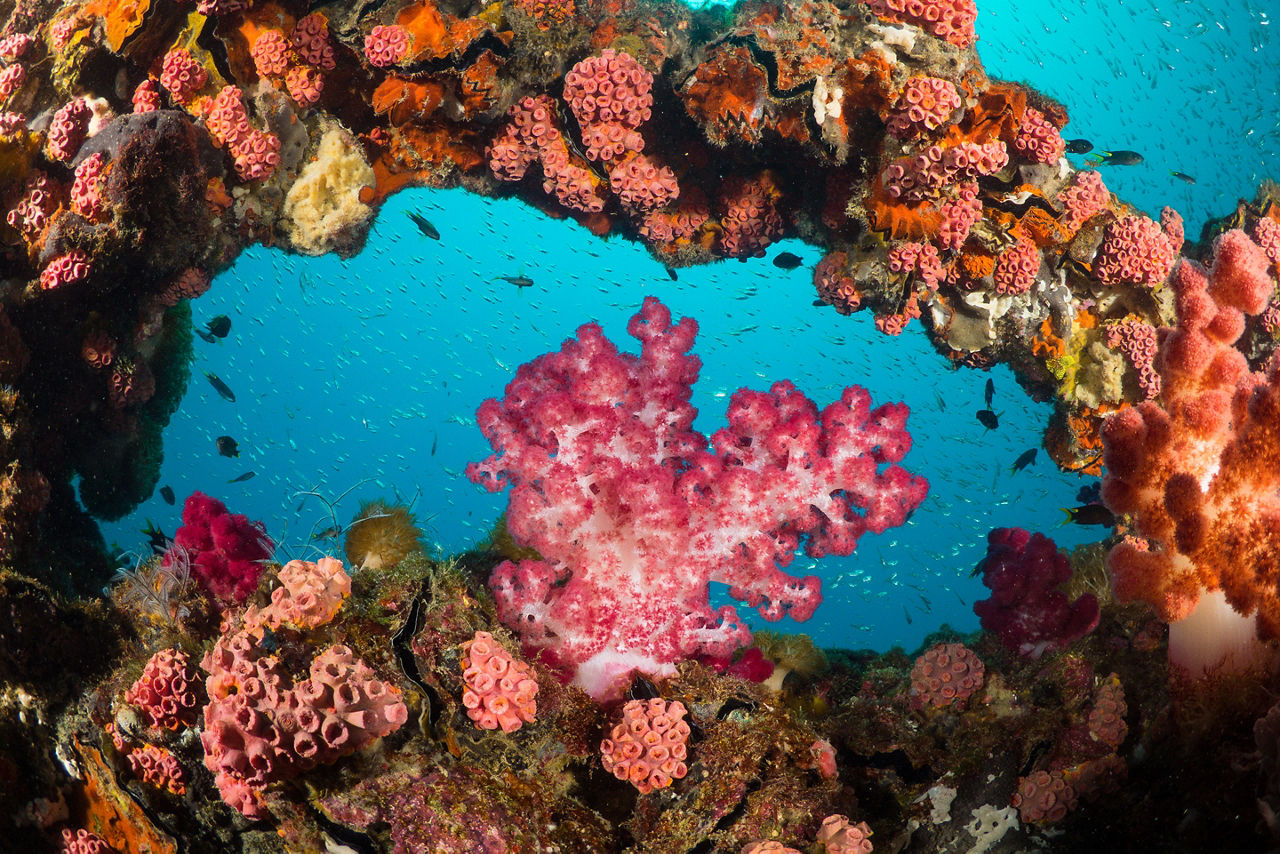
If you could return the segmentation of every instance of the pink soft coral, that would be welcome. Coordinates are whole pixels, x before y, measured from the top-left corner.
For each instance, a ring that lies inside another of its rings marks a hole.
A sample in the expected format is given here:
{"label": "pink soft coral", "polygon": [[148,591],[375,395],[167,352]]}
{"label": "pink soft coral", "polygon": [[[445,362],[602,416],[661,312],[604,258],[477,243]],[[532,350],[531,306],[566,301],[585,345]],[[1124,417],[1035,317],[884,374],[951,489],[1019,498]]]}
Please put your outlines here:
{"label": "pink soft coral", "polygon": [[192,575],[206,592],[220,602],[242,602],[256,589],[263,562],[271,556],[274,545],[259,522],[251,522],[244,514],[231,514],[221,501],[199,492],[195,492],[186,499],[183,511],[183,525],[176,531],[173,544],[163,557],[165,567],[180,561],[189,561]]}
{"label": "pink soft coral", "polygon": [[476,418],[497,454],[467,468],[469,478],[493,491],[513,486],[506,522],[517,543],[535,549],[543,559],[501,563],[490,580],[502,620],[519,631],[525,644],[597,697],[609,697],[632,670],[671,674],[675,663],[696,654],[725,658],[751,638],[733,607],[710,608],[707,585],[717,581],[768,619],[809,619],[821,599],[819,578],[796,579],[782,572],[804,539],[809,556],[852,553],[861,534],[900,525],[924,498],[928,483],[895,465],[911,447],[904,404],[885,404],[872,412],[867,391],[853,386],[823,412],[785,380],[766,393],[740,389],[731,399],[726,426],[709,439],[692,428],[696,411],[689,402],[700,361],[689,353],[698,325],[688,317],[673,325],[669,309],[650,296],[627,329],[643,345],[639,356],[619,353],[597,324],[586,324],[561,349],[520,367],[503,400],[487,400]]}

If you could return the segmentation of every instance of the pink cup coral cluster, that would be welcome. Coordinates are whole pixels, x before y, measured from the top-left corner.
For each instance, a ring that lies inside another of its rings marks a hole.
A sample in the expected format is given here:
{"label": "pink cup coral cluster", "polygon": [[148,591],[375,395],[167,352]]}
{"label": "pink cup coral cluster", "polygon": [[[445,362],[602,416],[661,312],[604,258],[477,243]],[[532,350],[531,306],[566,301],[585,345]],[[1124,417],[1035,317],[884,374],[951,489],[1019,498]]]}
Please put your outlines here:
{"label": "pink cup coral cluster", "polygon": [[78,249],[74,249],[55,257],[42,269],[39,280],[41,289],[48,291],[79,282],[87,278],[92,271],[92,263],[87,253]]}
{"label": "pink cup coral cluster", "polygon": [[[666,206],[677,198],[680,191],[673,172],[641,153],[645,143],[637,128],[651,117],[653,77],[635,58],[626,53],[607,48],[599,55],[580,60],[566,75],[563,97],[577,122],[586,159],[603,163],[608,177],[608,187],[627,211],[641,217]],[[544,191],[554,195],[566,207],[587,212],[602,211],[607,194],[604,182],[569,147],[558,122],[556,102],[547,95],[528,96],[509,111],[510,121],[489,149],[490,169],[501,180],[520,180],[531,163],[540,162],[544,178]]]}
{"label": "pink cup coral cluster", "polygon": [[62,188],[46,174],[33,169],[24,182],[23,194],[17,203],[6,215],[6,220],[11,227],[17,229],[27,243],[32,246],[39,241],[41,233],[49,223],[49,217],[55,212],[63,197]]}
{"label": "pink cup coral cluster", "polygon": [[265,654],[246,630],[220,638],[201,663],[208,675],[206,685],[210,699],[204,711],[204,727],[201,737],[207,765],[225,801],[250,819],[265,817],[260,791],[269,785],[321,764],[328,764],[364,748],[403,725],[409,714],[398,689],[375,678],[374,673],[345,646],[332,645],[310,662],[309,677],[295,684],[276,658]]}
{"label": "pink cup coral cluster", "polygon": [[159,82],[179,104],[189,104],[208,81],[208,73],[186,48],[173,48],[164,57]]}
{"label": "pink cup coral cluster", "polygon": [[54,115],[47,133],[46,150],[53,160],[70,161],[75,155],[86,138],[92,113],[90,108],[83,98],[77,98],[60,108]]}
{"label": "pink cup coral cluster", "polygon": [[286,90],[295,103],[304,108],[317,103],[324,89],[324,78],[322,72],[336,68],[334,49],[328,37],[328,21],[322,13],[313,12],[298,20],[287,37],[283,30],[269,29],[262,32],[254,42],[251,51],[257,75],[278,85],[282,78]]}
{"label": "pink cup coral cluster", "polygon": [[962,703],[982,688],[984,682],[985,668],[982,662],[971,650],[959,643],[947,643],[933,646],[917,659],[910,674],[910,690],[913,707],[941,708],[956,703]]}
{"label": "pink cup coral cluster", "polygon": [[63,854],[116,854],[115,850],[101,837],[83,828],[74,831],[67,829],[62,830],[62,848]]}
{"label": "pink cup coral cluster", "polygon": [[1130,215],[1108,224],[1103,234],[1103,239],[1093,263],[1092,272],[1099,281],[1108,286],[1131,285],[1154,287],[1164,282],[1178,257],[1176,248],[1159,224],[1144,215]]}
{"label": "pink cup coral cluster", "polygon": [[160,92],[154,80],[149,78],[140,82],[135,89],[131,99],[132,106],[134,113],[143,113],[157,110],[161,107]]}
{"label": "pink cup coral cluster", "polygon": [[100,221],[105,218],[108,208],[104,194],[106,163],[103,153],[97,152],[82,160],[75,170],[74,180],[70,193],[72,210],[92,221]]}
{"label": "pink cup coral cluster", "polygon": [[141,747],[129,750],[125,757],[128,765],[135,776],[144,783],[169,792],[174,795],[181,795],[185,793],[188,780],[185,768],[171,752],[152,744],[146,744]]}
{"label": "pink cup coral cluster", "polygon": [[410,53],[411,37],[409,31],[398,25],[375,25],[365,39],[363,48],[365,56],[372,65],[381,68],[390,66],[400,62]]}
{"label": "pink cup coral cluster", "polygon": [[623,722],[614,726],[610,738],[603,740],[600,747],[603,767],[620,780],[629,781],[643,794],[669,786],[673,781],[686,776],[687,741],[691,727],[683,720],[687,709],[678,701],[668,702],[660,698],[645,700],[631,700],[623,708]]}
{"label": "pink cup coral cluster", "polygon": [[890,250],[887,257],[887,265],[891,272],[901,274],[915,273],[926,287],[935,290],[944,273],[942,262],[936,247],[931,244],[915,242],[908,242],[897,245]]}
{"label": "pink cup coral cluster", "polygon": [[1059,821],[1077,806],[1079,798],[1075,789],[1066,779],[1063,772],[1059,770],[1050,771],[1040,770],[1019,779],[1019,785],[1011,804],[1018,809],[1020,819],[1026,823],[1051,823]]}
{"label": "pink cup coral cluster", "polygon": [[1133,315],[1107,323],[1104,329],[1106,347],[1122,352],[1138,374],[1138,383],[1144,399],[1149,400],[1158,396],[1161,386],[1160,376],[1155,367],[1155,357],[1158,351],[1158,337],[1155,327]]}
{"label": "pink cup coral cluster", "polygon": [[138,709],[151,726],[174,730],[194,725],[204,702],[204,693],[199,672],[187,654],[175,649],[163,649],[152,655],[140,676],[124,695],[124,701]]}
{"label": "pink cup coral cluster", "polygon": [[962,104],[957,89],[953,83],[945,79],[927,76],[916,76],[909,79],[894,104],[887,122],[887,131],[900,139],[910,138],[927,131],[934,131],[941,127]]}
{"label": "pink cup coral cluster", "polygon": [[307,65],[323,70],[331,70],[337,67],[333,46],[329,39],[328,25],[325,16],[317,11],[298,19],[291,35],[291,44],[299,59]]}
{"label": "pink cup coral cluster", "polygon": [[935,197],[946,186],[993,174],[1004,168],[1008,162],[1008,154],[1005,144],[998,139],[987,143],[962,142],[951,146],[933,144],[921,152],[896,159],[883,171],[882,178],[885,187],[892,198],[913,202]]}
{"label": "pink cup coral cluster", "polygon": [[1051,123],[1042,112],[1032,107],[1027,107],[1013,142],[1014,149],[1026,159],[1036,163],[1049,164],[1057,163],[1065,154],[1065,143],[1058,127]]}
{"label": "pink cup coral cluster", "polygon": [[212,101],[205,116],[206,128],[217,143],[226,147],[233,157],[238,176],[243,180],[264,180],[272,175],[279,163],[280,138],[271,133],[257,130],[250,125],[247,111],[243,103],[241,89],[230,85],[222,88]]}
{"label": "pink cup coral cluster", "polygon": [[251,608],[244,618],[248,625],[264,625],[276,630],[286,625],[304,630],[324,625],[333,619],[351,593],[351,578],[345,571],[340,560],[330,557],[323,557],[317,562],[298,560],[289,561],[279,572],[280,586],[271,591],[271,603],[260,611]]}
{"label": "pink cup coral cluster", "polygon": [[504,733],[511,733],[536,719],[538,685],[528,664],[515,659],[495,641],[489,632],[477,631],[473,639],[463,645],[464,655],[462,660],[464,689],[462,700],[468,716],[479,729],[502,729]]}
{"label": "pink cup coral cluster", "polygon": [[876,15],[891,21],[913,24],[921,27],[927,32],[960,48],[970,47],[976,40],[975,24],[977,16],[975,0],[863,0]]}
{"label": "pink cup coral cluster", "polygon": [[997,256],[992,276],[996,292],[1002,295],[1020,295],[1028,292],[1034,284],[1041,265],[1040,251],[1032,241],[1020,240],[1011,247],[1000,252]]}
{"label": "pink cup coral cluster", "polygon": [[781,194],[764,175],[748,179],[734,177],[724,183],[719,201],[722,214],[720,219],[723,230],[719,244],[726,255],[739,258],[763,256],[765,249],[782,234],[783,222],[776,204]]}
{"label": "pink cup coral cluster", "polygon": [[1075,231],[1087,220],[1106,209],[1111,204],[1111,194],[1107,189],[1100,174],[1095,171],[1084,171],[1075,173],[1067,186],[1057,195],[1056,203],[1063,208],[1064,214],[1059,221],[1061,225],[1071,231]]}
{"label": "pink cup coral cluster", "polygon": [[866,822],[853,823],[844,815],[833,815],[825,818],[819,830],[817,842],[825,847],[826,854],[871,854],[874,848],[870,838],[872,832]]}

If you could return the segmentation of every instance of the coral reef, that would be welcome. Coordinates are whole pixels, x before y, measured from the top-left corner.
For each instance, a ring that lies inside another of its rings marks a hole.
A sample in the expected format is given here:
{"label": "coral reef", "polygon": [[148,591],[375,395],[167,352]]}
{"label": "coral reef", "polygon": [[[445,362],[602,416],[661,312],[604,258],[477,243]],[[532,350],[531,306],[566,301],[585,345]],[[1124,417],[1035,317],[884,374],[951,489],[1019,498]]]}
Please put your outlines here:
{"label": "coral reef", "polygon": [[[0,6],[0,257],[0,809],[13,850],[136,851],[861,851],[1166,850],[1263,850],[1280,836],[1280,712],[1270,707],[1280,606],[1275,585],[1280,206],[1272,186],[1189,242],[1176,211],[1149,218],[1064,158],[1067,111],[1044,94],[985,75],[972,0],[815,0],[711,6],[603,0],[306,4],[289,0],[200,0],[196,3],[22,0]],[[174,543],[116,574],[93,520],[123,517],[156,489],[164,430],[186,388],[192,357],[191,302],[251,244],[308,254],[355,254],[380,203],[415,184],[517,198],[603,235],[636,241],[669,268],[762,255],[775,240],[800,236],[825,252],[812,277],[819,302],[895,336],[918,318],[941,355],[959,366],[1011,365],[1030,394],[1056,402],[1044,445],[1060,467],[1098,475],[1117,531],[1105,544],[1065,557],[1042,535],[996,530],[984,565],[983,634],[936,633],[915,655],[827,650],[747,628],[732,606],[711,607],[711,582],[768,619],[807,618],[821,600],[818,579],[783,572],[794,552],[850,554],[862,533],[905,523],[926,485],[897,466],[910,445],[905,410],[852,387],[821,411],[787,381],[731,399],[726,427],[709,438],[693,430],[694,324],[648,299],[629,327],[641,354],[621,354],[596,325],[524,367],[476,419],[496,452],[468,475],[512,497],[489,545],[451,560],[429,558],[409,507],[367,503],[346,530],[345,557],[274,564],[267,531],[200,492],[188,497]]]}

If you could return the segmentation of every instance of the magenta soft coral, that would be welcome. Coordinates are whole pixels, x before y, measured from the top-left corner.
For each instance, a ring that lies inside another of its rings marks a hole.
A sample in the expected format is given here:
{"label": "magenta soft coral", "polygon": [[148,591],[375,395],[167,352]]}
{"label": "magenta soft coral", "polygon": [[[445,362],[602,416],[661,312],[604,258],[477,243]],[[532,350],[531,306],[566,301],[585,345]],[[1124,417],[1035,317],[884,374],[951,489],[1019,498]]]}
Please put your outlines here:
{"label": "magenta soft coral", "polygon": [[242,602],[256,589],[264,560],[269,559],[275,547],[260,523],[252,522],[244,515],[230,513],[223,502],[199,492],[194,492],[184,503],[183,524],[175,533],[174,542],[164,556],[165,567],[182,560],[189,561],[191,574],[208,594],[219,602]]}
{"label": "magenta soft coral", "polygon": [[989,533],[987,555],[979,565],[983,582],[992,592],[991,598],[976,602],[973,606],[984,630],[996,635],[1005,647],[1029,658],[1038,658],[1046,652],[1060,651],[1093,630],[1099,621],[1099,606],[1095,596],[1086,593],[1072,602],[1060,588],[1072,575],[1071,565],[1052,540],[1039,533],[1033,535],[1021,528],[998,528]]}
{"label": "magenta soft coral", "polygon": [[709,439],[692,428],[696,412],[689,401],[701,362],[690,353],[698,326],[690,317],[673,324],[668,308],[651,296],[627,327],[642,344],[639,356],[619,353],[597,324],[586,324],[561,349],[520,367],[501,400],[487,400],[476,418],[497,454],[467,468],[468,477],[494,491],[512,486],[506,524],[518,543],[535,549],[544,559],[502,563],[490,580],[502,620],[520,633],[524,644],[598,697],[608,697],[634,668],[652,674],[673,672],[675,663],[693,656],[727,657],[751,638],[733,607],[710,608],[707,585],[718,581],[768,620],[809,618],[821,599],[819,578],[797,579],[782,572],[803,540],[809,556],[852,553],[861,534],[901,525],[924,498],[928,483],[895,465],[910,448],[906,405],[888,403],[872,411],[867,391],[853,386],[823,412],[785,380],[764,393],[741,389],[731,398],[726,426]]}

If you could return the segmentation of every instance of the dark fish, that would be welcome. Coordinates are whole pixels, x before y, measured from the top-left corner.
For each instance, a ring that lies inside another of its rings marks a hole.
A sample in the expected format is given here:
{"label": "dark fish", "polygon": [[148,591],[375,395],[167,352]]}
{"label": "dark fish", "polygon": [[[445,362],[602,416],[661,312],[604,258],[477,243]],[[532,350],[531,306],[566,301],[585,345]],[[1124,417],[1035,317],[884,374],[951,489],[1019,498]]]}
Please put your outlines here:
{"label": "dark fish", "polygon": [[1099,503],[1100,499],[1100,493],[1101,481],[1096,481],[1081,487],[1078,491],[1076,498],[1081,504]]}
{"label": "dark fish", "polygon": [[229,332],[231,327],[231,323],[230,318],[226,315],[218,315],[209,321],[206,327],[206,331],[211,335],[217,338],[225,338]]}
{"label": "dark fish", "polygon": [[517,276],[499,276],[500,279],[520,288],[530,287],[534,285],[534,281],[530,278],[523,275]]}
{"label": "dark fish", "polygon": [[1118,150],[1114,151],[1104,151],[1090,158],[1087,162],[1093,166],[1107,165],[1130,166],[1141,164],[1144,160],[1143,156],[1138,152],[1129,150]]}
{"label": "dark fish", "polygon": [[175,505],[175,495],[171,487],[167,486],[167,485],[160,488],[159,492],[162,498],[167,504],[171,506]]}
{"label": "dark fish", "polygon": [[221,397],[230,402],[235,402],[235,395],[232,391],[219,377],[212,373],[206,371],[205,374],[211,384]]}
{"label": "dark fish", "polygon": [[795,269],[801,265],[802,261],[801,257],[793,253],[784,251],[775,256],[772,262],[774,266],[784,270],[791,270]]}
{"label": "dark fish", "polygon": [[156,527],[152,521],[148,518],[146,527],[140,531],[148,538],[148,544],[153,554],[163,554],[167,551],[171,541],[169,537]]}
{"label": "dark fish", "polygon": [[244,482],[253,478],[257,474],[253,471],[250,471],[228,481],[229,484]]}
{"label": "dark fish", "polygon": [[1190,175],[1177,171],[1171,170],[1170,174],[1175,177],[1187,183],[1192,185],[1196,184],[1196,179]]}
{"label": "dark fish", "polygon": [[1113,527],[1116,522],[1116,517],[1105,505],[1096,503],[1081,505],[1074,508],[1062,508],[1067,515],[1067,519],[1063,524],[1094,525]]}
{"label": "dark fish", "polygon": [[827,307],[832,304],[822,299],[815,299],[812,303],[813,307],[822,308]]}
{"label": "dark fish", "polygon": [[903,610],[904,616],[908,625],[911,625],[913,622],[910,614],[905,605],[903,605]]}
{"label": "dark fish", "polygon": [[430,455],[433,456],[435,455],[438,448],[438,434],[433,433],[433,439],[430,451]]}
{"label": "dark fish", "polygon": [[980,423],[988,429],[997,429],[999,424],[997,414],[989,408],[977,411],[976,416]]}
{"label": "dark fish", "polygon": [[1031,448],[1021,454],[1011,466],[1011,474],[1015,473],[1022,470],[1035,461],[1038,449],[1036,448]]}
{"label": "dark fish", "polygon": [[229,436],[219,436],[216,440],[216,444],[219,454],[225,457],[239,457],[238,446],[236,440]]}
{"label": "dark fish", "polygon": [[664,265],[666,271],[670,279],[674,281],[678,280],[677,270],[668,265]]}
{"label": "dark fish", "polygon": [[1090,152],[1094,149],[1092,143],[1086,139],[1080,138],[1066,140],[1066,152],[1073,154],[1085,154]]}
{"label": "dark fish", "polygon": [[415,212],[410,211],[406,213],[414,223],[422,234],[430,239],[439,240],[441,235],[434,225],[427,220],[426,218]]}
{"label": "dark fish", "polygon": [[994,384],[993,379],[988,378],[986,382],[984,393],[984,397],[987,408],[990,409],[992,405],[994,394]]}

